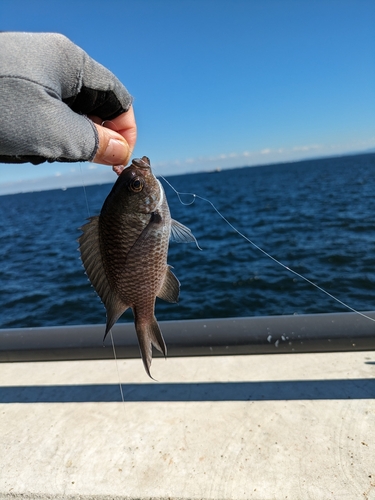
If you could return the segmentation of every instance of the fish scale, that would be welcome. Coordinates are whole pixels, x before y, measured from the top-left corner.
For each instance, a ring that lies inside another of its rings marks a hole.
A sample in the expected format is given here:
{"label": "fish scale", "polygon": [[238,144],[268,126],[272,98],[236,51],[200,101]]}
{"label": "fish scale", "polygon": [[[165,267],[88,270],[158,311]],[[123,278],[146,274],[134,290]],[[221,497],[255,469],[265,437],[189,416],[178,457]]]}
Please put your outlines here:
{"label": "fish scale", "polygon": [[134,159],[131,165],[122,171],[103,205],[100,215],[93,217],[81,228],[83,232],[78,241],[82,260],[87,275],[106,308],[107,320],[104,338],[120,317],[128,308],[132,308],[142,358],[147,373],[151,378],[152,345],[166,356],[167,350],[161,331],[154,314],[156,296],[173,303],[178,301],[180,284],[167,263],[168,246],[171,233],[174,239],[181,242],[197,242],[189,229],[171,218],[165,193],[160,183],[152,173],[149,159],[145,156],[141,159]]}

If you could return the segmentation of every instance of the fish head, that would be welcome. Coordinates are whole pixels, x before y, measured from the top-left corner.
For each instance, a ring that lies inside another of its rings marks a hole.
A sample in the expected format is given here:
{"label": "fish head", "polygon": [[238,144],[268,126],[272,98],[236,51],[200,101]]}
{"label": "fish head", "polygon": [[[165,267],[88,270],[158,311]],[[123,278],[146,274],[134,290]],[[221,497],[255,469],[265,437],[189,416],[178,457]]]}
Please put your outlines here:
{"label": "fish head", "polygon": [[144,156],[140,159],[133,159],[131,165],[123,170],[116,182],[103,207],[102,212],[107,210],[111,206],[116,206],[120,211],[143,213],[148,214],[153,212],[162,204],[164,197],[164,192],[160,183],[152,172],[149,158]]}

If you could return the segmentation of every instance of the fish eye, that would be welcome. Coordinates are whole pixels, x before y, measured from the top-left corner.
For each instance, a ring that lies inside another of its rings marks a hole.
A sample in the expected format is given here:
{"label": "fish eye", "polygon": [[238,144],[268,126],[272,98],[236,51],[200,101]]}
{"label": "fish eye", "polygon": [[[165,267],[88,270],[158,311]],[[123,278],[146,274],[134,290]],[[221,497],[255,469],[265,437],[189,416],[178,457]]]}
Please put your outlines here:
{"label": "fish eye", "polygon": [[131,182],[130,185],[130,189],[134,192],[138,192],[142,191],[143,187],[143,182],[139,177],[135,177]]}

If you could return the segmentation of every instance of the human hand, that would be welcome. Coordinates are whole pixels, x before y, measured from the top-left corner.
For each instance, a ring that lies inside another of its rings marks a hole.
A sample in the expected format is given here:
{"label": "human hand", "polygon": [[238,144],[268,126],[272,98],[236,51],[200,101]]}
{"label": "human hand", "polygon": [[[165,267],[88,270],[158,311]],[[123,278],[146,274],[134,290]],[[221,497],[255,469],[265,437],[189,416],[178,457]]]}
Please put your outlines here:
{"label": "human hand", "polygon": [[[96,163],[102,163],[112,165],[117,173],[120,173],[122,169],[115,168],[118,166],[126,165],[130,159],[133,150],[135,145],[137,135],[137,131],[134,114],[132,105],[127,112],[120,115],[112,120],[103,122],[99,116],[90,116],[90,118],[96,125],[99,138],[99,148],[93,160]],[[117,161],[123,151],[124,144],[128,154],[125,161]],[[117,132],[121,137],[115,137],[111,131]],[[112,141],[111,145],[108,144]]]}
{"label": "human hand", "polygon": [[37,164],[46,161],[92,161],[109,165],[123,165],[128,162],[135,144],[137,132],[131,97],[127,90],[111,72],[92,59],[81,49],[62,35],[50,33],[5,33],[0,33],[0,75],[2,82],[0,89],[0,162],[13,163],[31,162]]}

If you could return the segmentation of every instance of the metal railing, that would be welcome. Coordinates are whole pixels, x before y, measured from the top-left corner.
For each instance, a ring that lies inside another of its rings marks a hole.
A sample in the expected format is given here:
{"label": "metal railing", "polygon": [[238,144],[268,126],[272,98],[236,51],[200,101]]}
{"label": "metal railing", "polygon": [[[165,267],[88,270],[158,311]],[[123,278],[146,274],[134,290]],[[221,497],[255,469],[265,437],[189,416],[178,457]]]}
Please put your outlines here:
{"label": "metal railing", "polygon": [[[354,313],[332,313],[324,314],[195,320],[168,321],[159,323],[168,348],[168,356],[193,356],[249,354],[270,354],[316,352],[331,352],[375,350],[375,322]],[[114,357],[109,336],[103,344],[104,325],[80,325],[36,328],[6,329],[0,330],[0,362],[76,360],[89,359],[109,359]],[[130,358],[139,357],[138,343],[133,323],[121,323],[112,328],[117,358]],[[375,320],[375,311],[364,313]]]}

